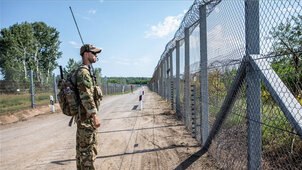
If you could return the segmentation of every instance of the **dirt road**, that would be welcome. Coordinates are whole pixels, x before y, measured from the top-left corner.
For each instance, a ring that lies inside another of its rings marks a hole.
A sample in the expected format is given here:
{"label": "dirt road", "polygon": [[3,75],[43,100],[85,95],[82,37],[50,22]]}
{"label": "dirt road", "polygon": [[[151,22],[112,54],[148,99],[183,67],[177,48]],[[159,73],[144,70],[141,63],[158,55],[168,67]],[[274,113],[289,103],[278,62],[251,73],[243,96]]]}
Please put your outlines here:
{"label": "dirt road", "polygon": [[[108,96],[102,101],[101,110],[98,114],[101,121],[101,126],[98,130],[99,138],[99,142],[98,155],[95,163],[97,169],[178,169],[183,169],[187,167],[190,169],[217,169],[213,160],[209,155],[205,154],[201,157],[192,155],[201,150],[195,139],[192,138],[190,133],[186,130],[181,121],[176,120],[175,116],[169,110],[169,105],[155,93],[150,91],[145,88],[146,92],[144,99],[144,108],[142,112],[134,108],[138,103],[138,90],[132,94],[128,94],[115,96]],[[1,164],[0,169],[76,169],[75,162],[75,144],[76,124],[68,128],[69,117],[59,114],[49,114],[32,118],[26,121],[0,126],[0,152]]]}

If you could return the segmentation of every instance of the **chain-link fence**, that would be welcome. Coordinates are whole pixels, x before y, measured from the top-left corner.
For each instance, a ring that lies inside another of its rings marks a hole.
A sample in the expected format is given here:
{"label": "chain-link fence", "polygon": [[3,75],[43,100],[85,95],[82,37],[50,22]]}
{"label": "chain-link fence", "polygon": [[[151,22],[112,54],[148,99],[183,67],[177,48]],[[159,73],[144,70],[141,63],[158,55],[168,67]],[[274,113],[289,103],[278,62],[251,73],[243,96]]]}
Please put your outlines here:
{"label": "chain-link fence", "polygon": [[[46,76],[47,74],[39,72],[29,71],[23,72],[25,71],[6,70],[6,77],[3,77],[3,80],[0,80],[0,114],[21,110],[25,108],[35,107],[39,105],[50,104],[50,96],[54,97],[53,98],[53,102],[58,102],[56,95],[60,92],[57,88],[58,77],[53,74]],[[128,85],[109,83],[100,85],[103,91],[103,95],[121,94],[133,91],[139,86],[135,85]]]}
{"label": "chain-link fence", "polygon": [[133,91],[138,88],[138,85],[128,85],[112,83],[103,83],[101,86],[102,90],[104,95],[119,94],[125,93]]}
{"label": "chain-link fence", "polygon": [[34,72],[30,71],[30,70],[25,72],[17,70],[6,70],[5,73],[6,73],[2,80],[0,80],[0,99],[1,97],[0,103],[1,113],[14,111],[21,110],[25,108],[34,107],[37,105],[41,105],[46,104],[50,102],[50,95],[54,96],[54,82],[53,75],[49,74],[47,77],[47,74]]}
{"label": "chain-link fence", "polygon": [[184,122],[187,127],[201,144],[217,161],[221,169],[302,169],[302,51],[302,0],[281,0],[277,1],[255,0],[241,0],[231,1],[211,0],[205,1],[195,0],[192,6],[185,16],[179,29],[172,40],[168,43],[159,63],[155,70],[158,74],[154,74],[150,82],[150,88],[156,82],[161,89],[152,89],[157,92],[165,91],[164,76],[157,76],[165,73],[167,69],[158,67],[172,56],[173,65],[174,97],[167,102],[175,102],[176,113],[182,117]]}

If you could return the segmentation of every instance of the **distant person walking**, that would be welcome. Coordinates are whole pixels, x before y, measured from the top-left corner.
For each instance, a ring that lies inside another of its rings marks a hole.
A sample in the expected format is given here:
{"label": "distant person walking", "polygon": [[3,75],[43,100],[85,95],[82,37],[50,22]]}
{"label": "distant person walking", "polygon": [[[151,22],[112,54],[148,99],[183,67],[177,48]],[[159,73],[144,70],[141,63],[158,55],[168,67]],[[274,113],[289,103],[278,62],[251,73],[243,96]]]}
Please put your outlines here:
{"label": "distant person walking", "polygon": [[102,49],[95,48],[92,44],[84,44],[80,50],[80,55],[82,56],[82,60],[83,64],[79,67],[76,75],[78,92],[80,99],[80,105],[79,114],[77,118],[76,150],[76,164],[78,170],[95,170],[94,162],[97,154],[97,144],[98,146],[97,137],[97,128],[101,126],[97,116],[97,108],[98,106],[96,102],[95,91],[96,91],[94,87],[96,86],[90,73],[89,66],[97,61],[97,57],[98,53],[100,53]]}
{"label": "distant person walking", "polygon": [[131,93],[133,93],[133,85],[132,84],[130,85],[131,89]]}

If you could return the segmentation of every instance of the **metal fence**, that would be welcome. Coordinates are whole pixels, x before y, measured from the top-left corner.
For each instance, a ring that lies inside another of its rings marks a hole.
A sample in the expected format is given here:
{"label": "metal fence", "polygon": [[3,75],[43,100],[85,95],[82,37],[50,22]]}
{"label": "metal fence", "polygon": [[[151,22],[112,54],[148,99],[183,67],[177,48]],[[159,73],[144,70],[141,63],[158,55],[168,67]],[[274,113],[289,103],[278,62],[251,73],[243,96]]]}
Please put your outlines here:
{"label": "metal fence", "polygon": [[[118,84],[114,83],[105,83],[101,85],[102,90],[104,95],[118,94],[127,92],[131,91],[131,85]],[[134,86],[133,86],[132,90],[135,90],[138,86],[136,85]]]}
{"label": "metal fence", "polygon": [[[23,71],[13,70],[6,70],[7,76],[2,78],[5,80],[0,80],[0,113],[2,112],[19,110],[23,108],[30,107],[34,108],[35,106],[50,103],[50,95],[53,96],[53,102],[58,103],[57,94],[60,92],[57,88],[57,83],[59,78],[54,74],[47,76],[43,73],[38,74],[31,70],[25,73]],[[131,91],[131,86],[129,85],[110,83],[101,84],[101,88],[103,92],[103,95],[122,94]],[[132,89],[134,91],[137,87],[135,84]]]}
{"label": "metal fence", "polygon": [[0,112],[9,112],[17,110],[21,110],[25,108],[30,107],[34,108],[35,106],[50,103],[50,95],[54,96],[55,93],[54,88],[54,77],[50,73],[47,77],[46,74],[42,73],[37,74],[37,73],[30,70],[25,72],[17,70],[5,70],[6,74],[6,77],[3,77],[3,80],[0,80]]}
{"label": "metal fence", "polygon": [[[185,16],[173,39],[167,44],[150,82],[149,87],[171,103],[171,107],[183,121],[192,134],[217,161],[221,169],[302,169],[302,52],[302,0],[279,0],[275,1],[257,0],[237,0],[233,1],[211,0],[205,1],[195,0],[190,9]],[[165,82],[170,82],[173,88],[169,88]],[[171,93],[170,98],[166,98],[166,93]]]}

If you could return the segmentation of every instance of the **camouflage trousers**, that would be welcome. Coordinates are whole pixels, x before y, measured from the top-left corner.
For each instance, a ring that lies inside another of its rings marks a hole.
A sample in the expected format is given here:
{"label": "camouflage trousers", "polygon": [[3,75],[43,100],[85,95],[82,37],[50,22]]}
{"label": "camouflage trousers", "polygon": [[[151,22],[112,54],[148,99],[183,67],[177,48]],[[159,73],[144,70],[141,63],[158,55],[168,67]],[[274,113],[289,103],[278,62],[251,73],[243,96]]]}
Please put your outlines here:
{"label": "camouflage trousers", "polygon": [[98,139],[97,131],[98,130],[93,127],[93,118],[91,117],[84,121],[78,122],[77,124],[76,145],[76,159],[77,169],[80,170],[94,170],[95,168],[94,163],[97,153],[97,137]]}

